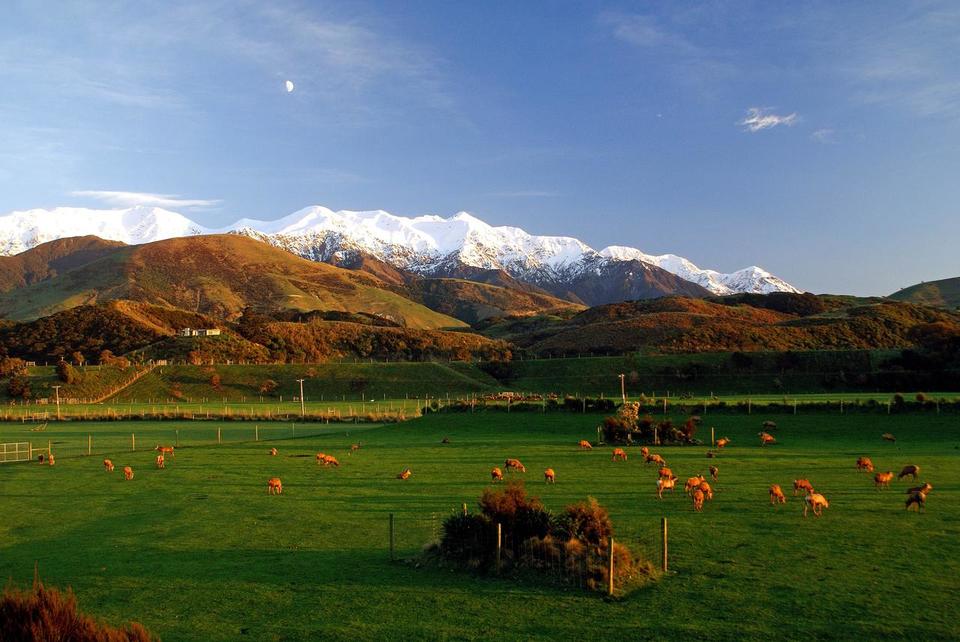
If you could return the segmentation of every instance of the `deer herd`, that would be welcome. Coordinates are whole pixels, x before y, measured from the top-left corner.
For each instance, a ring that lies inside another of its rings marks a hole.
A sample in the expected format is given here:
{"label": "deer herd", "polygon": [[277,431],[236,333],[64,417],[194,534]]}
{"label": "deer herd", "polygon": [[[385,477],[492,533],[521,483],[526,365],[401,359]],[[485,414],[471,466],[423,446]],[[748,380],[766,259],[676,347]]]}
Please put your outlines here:
{"label": "deer herd", "polygon": [[[674,492],[678,478],[668,466],[664,457],[643,446],[638,451],[645,464],[657,464],[656,495],[661,501],[665,491]],[[803,517],[811,513],[818,518],[830,504],[824,495],[816,491],[812,483],[806,477],[793,480],[793,496],[803,495]],[[705,502],[714,500],[714,490],[703,473],[686,479],[683,492],[691,499],[694,512],[702,512]],[[875,490],[889,489],[894,477],[893,471],[875,472],[875,465],[869,456],[859,456],[854,465],[858,472],[872,473]],[[928,482],[906,489],[905,509],[925,510],[927,496],[934,487]],[[507,458],[502,467],[495,466],[490,470],[491,482],[502,482],[507,472],[526,473],[526,466],[517,458]],[[164,469],[168,458],[175,458],[175,447],[158,445],[153,449],[157,452],[155,463],[157,469]],[[759,434],[761,447],[776,444],[777,440],[769,431],[777,429],[775,422],[765,421]],[[768,488],[770,505],[786,504],[787,498],[779,484],[773,483]],[[911,464],[902,467],[896,478],[900,481],[907,477],[916,482],[919,478],[921,470],[919,466]],[[340,463],[336,457],[319,451],[315,456],[316,464],[325,467],[339,467]],[[280,477],[270,477],[267,483],[267,493],[273,495],[282,495],[282,483]],[[612,462],[627,462],[628,456],[623,447],[614,447],[612,451]],[[546,468],[543,473],[545,483],[556,484],[556,471],[552,468]],[[724,449],[733,442],[729,437],[721,437],[715,441],[716,449]],[[711,464],[707,469],[714,483],[719,482],[719,467]],[[124,480],[134,480],[134,472],[131,466],[123,466],[122,471]],[[594,447],[588,440],[580,440],[577,447],[583,451],[591,451]],[[406,468],[395,477],[400,480],[408,480],[412,475],[411,468]],[[105,472],[114,472],[115,466],[111,459],[103,459],[103,465]],[[896,438],[889,432],[880,436],[885,441],[896,443]],[[348,454],[352,455],[360,450],[361,443],[351,444]],[[53,465],[53,455],[49,453],[41,463]],[[269,448],[270,456],[278,456],[278,448]],[[717,452],[707,451],[707,457],[717,457]],[[446,437],[442,443],[450,444]]]}

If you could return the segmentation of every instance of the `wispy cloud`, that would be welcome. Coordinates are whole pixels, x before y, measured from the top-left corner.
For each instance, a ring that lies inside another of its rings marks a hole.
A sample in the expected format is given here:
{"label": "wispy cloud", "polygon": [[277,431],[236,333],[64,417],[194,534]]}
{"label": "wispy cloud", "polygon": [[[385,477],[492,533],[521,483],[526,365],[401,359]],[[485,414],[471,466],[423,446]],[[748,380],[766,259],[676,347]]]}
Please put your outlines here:
{"label": "wispy cloud", "polygon": [[215,207],[222,202],[218,199],[195,199],[183,198],[178,195],[122,191],[100,190],[77,190],[70,192],[71,196],[90,198],[115,206],[123,207],[146,206],[169,208],[181,208],[186,209]]}
{"label": "wispy cloud", "polygon": [[632,45],[648,48],[665,48],[687,54],[699,54],[703,51],[687,39],[675,32],[669,30],[658,22],[654,17],[648,15],[632,14],[617,12],[604,12],[599,17],[600,24],[610,28],[615,38]]}
{"label": "wispy cloud", "polygon": [[960,67],[957,63],[960,46],[960,9],[955,2],[928,2],[919,4],[903,3],[892,16],[884,12],[886,19],[870,22],[867,27],[852,32],[845,28],[832,33],[830,42],[833,49],[842,53],[842,60],[834,66],[851,86],[854,98],[869,104],[884,104],[898,106],[920,117],[960,118]]}
{"label": "wispy cloud", "polygon": [[770,112],[770,108],[752,107],[747,110],[747,116],[736,124],[740,126],[746,131],[754,133],[780,126],[792,126],[798,122],[799,118],[798,114],[794,112],[786,115],[778,115]]}
{"label": "wispy cloud", "polygon": [[661,67],[669,70],[669,78],[677,83],[694,87],[698,91],[706,95],[715,94],[726,83],[742,73],[735,61],[735,53],[724,48],[692,39],[685,34],[682,25],[690,19],[680,13],[664,10],[658,16],[616,11],[607,11],[600,13],[597,19],[599,25],[616,40],[644,53],[647,59],[644,69]]}
{"label": "wispy cloud", "polygon": [[835,136],[836,133],[834,129],[830,128],[821,128],[812,132],[811,137],[818,142],[824,144],[834,144],[837,142]]}

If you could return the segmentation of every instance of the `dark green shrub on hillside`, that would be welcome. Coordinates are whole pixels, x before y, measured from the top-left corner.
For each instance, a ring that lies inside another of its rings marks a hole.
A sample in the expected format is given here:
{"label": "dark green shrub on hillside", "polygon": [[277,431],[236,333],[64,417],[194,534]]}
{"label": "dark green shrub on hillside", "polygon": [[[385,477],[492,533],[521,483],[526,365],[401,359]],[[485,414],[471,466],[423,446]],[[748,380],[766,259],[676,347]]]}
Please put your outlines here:
{"label": "dark green shrub on hillside", "polygon": [[58,362],[56,369],[56,373],[59,380],[69,385],[75,384],[80,381],[81,376],[74,367],[64,360]]}
{"label": "dark green shrub on hillside", "polygon": [[9,397],[16,399],[22,399],[24,400],[32,398],[32,392],[29,380],[25,375],[19,374],[10,378],[7,387],[7,393]]}

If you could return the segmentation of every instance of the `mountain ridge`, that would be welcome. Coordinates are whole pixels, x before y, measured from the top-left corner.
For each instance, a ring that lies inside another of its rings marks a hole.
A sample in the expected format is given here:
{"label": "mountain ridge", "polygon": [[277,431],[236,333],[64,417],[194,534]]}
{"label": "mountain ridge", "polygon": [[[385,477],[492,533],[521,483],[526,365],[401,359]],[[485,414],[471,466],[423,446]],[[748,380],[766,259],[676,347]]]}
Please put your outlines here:
{"label": "mountain ridge", "polygon": [[[446,218],[434,215],[403,217],[381,210],[364,211],[334,210],[313,205],[272,221],[244,219],[220,228],[206,228],[178,213],[154,207],[101,210],[78,208],[33,209],[0,216],[0,255],[11,255],[55,238],[92,234],[108,239],[134,244],[192,235],[232,233],[252,237],[314,261],[337,263],[354,254],[365,254],[398,268],[430,277],[456,277],[465,269],[501,271],[516,280],[535,285],[555,295],[573,289],[568,286],[592,274],[599,275],[612,266],[638,261],[702,287],[708,293],[723,295],[744,292],[766,293],[779,291],[798,292],[797,288],[754,265],[728,274],[700,268],[686,258],[670,254],[655,256],[624,246],[611,246],[598,251],[573,237],[532,235],[519,228],[508,226],[493,227],[465,211]],[[586,304],[609,302],[599,297],[578,297]],[[667,290],[654,294],[694,293]]]}

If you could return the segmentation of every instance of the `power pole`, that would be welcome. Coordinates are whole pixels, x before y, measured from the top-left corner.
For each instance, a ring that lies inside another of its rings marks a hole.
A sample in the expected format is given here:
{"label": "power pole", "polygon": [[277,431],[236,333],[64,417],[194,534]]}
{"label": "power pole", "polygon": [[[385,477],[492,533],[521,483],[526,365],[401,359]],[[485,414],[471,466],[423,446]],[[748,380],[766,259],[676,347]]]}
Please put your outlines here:
{"label": "power pole", "polygon": [[623,403],[626,403],[625,386],[625,374],[622,373],[618,375],[620,380],[621,387],[621,391],[622,399]]}
{"label": "power pole", "polygon": [[61,388],[60,384],[55,386],[51,386],[54,388],[56,397],[57,415],[57,420],[60,421],[61,419],[60,403],[59,396],[59,389]]}
{"label": "power pole", "polygon": [[298,379],[300,386],[300,397],[301,413],[301,417],[304,417],[305,413],[304,406],[303,387],[304,379]]}

